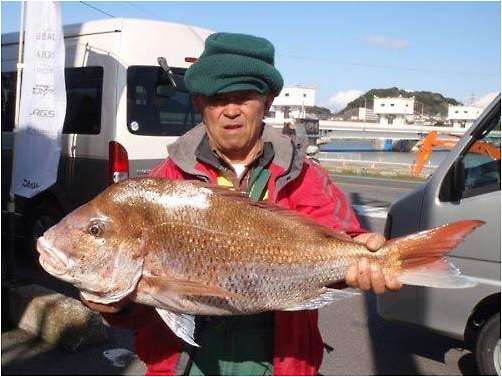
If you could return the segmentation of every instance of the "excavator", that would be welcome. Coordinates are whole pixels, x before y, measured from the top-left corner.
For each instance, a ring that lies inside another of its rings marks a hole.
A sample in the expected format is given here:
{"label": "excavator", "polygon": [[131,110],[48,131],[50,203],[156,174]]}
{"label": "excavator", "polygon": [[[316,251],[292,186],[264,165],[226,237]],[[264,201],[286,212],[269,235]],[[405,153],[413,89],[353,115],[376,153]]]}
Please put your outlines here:
{"label": "excavator", "polygon": [[[434,147],[441,147],[449,149],[453,148],[456,144],[458,140],[444,139],[437,139],[437,131],[430,131],[424,139],[417,144],[418,149],[411,167],[411,174],[415,176],[419,175],[433,151]],[[470,147],[469,152],[472,153],[487,155],[494,160],[501,160],[501,150],[492,144],[478,140]],[[454,137],[459,137],[455,135],[450,135]]]}

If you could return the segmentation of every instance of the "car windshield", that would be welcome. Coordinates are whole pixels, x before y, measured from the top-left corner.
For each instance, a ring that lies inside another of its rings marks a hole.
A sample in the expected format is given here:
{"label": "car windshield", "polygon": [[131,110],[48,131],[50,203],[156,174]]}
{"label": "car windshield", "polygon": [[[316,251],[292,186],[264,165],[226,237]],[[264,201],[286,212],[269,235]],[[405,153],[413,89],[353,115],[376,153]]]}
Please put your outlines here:
{"label": "car windshield", "polygon": [[[180,136],[202,120],[192,104],[191,97],[186,88],[184,81],[184,76],[186,69],[178,68],[172,68],[171,78],[161,67],[151,66],[129,66],[127,73],[127,125],[130,132],[139,135],[162,136]],[[174,87],[172,81],[176,84]]]}

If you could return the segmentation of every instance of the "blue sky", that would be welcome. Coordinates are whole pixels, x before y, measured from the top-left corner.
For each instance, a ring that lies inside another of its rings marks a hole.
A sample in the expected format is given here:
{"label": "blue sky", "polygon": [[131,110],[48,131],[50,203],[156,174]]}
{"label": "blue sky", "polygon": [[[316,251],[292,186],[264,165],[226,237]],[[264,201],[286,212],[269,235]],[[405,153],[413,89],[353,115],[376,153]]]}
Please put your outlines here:
{"label": "blue sky", "polygon": [[[247,33],[266,37],[274,43],[276,50],[276,65],[282,73],[286,84],[316,86],[316,104],[338,110],[349,101],[374,88],[398,87],[405,90],[423,90],[437,92],[469,105],[472,99],[482,101],[495,92],[500,92],[501,82],[501,1],[443,2],[428,1],[420,2],[393,1],[387,2],[276,1],[225,1],[221,2],[203,1],[156,1],[148,2],[101,1],[87,3],[115,17],[149,18],[189,24],[214,30]],[[80,2],[64,1],[62,9],[64,24],[68,24],[110,17]],[[20,2],[1,1],[1,33],[19,30]]]}

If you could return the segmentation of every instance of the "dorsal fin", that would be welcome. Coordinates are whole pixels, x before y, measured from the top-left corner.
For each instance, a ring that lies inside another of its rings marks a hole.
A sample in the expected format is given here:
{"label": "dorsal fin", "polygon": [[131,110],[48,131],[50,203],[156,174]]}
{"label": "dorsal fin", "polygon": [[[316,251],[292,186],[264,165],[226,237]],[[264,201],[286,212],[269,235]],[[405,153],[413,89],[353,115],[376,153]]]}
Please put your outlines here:
{"label": "dorsal fin", "polygon": [[216,195],[227,197],[240,202],[246,205],[259,208],[268,211],[276,213],[281,216],[289,218],[313,229],[326,237],[334,238],[348,242],[355,242],[352,238],[342,231],[327,227],[316,222],[302,213],[285,208],[273,203],[259,201],[255,201],[249,198],[247,193],[230,187],[226,187],[198,181],[189,181],[195,185],[209,189]]}

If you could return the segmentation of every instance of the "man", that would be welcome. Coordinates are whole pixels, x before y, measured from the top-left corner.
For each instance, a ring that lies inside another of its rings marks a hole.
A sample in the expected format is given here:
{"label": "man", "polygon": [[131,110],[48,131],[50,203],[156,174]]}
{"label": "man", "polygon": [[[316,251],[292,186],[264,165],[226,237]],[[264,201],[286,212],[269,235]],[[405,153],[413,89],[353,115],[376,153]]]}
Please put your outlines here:
{"label": "man", "polygon": [[[384,243],[383,235],[366,233],[361,229],[349,203],[320,166],[303,157],[295,148],[290,138],[263,124],[263,119],[283,85],[283,78],[274,66],[274,46],[265,39],[243,34],[216,33],[207,38],[204,52],[186,73],[185,82],[193,96],[193,104],[202,115],[203,124],[198,125],[169,147],[169,158],[155,168],[150,175],[170,179],[194,179],[235,188],[248,192],[251,200],[264,200],[305,214],[321,224],[345,231],[374,251]],[[195,337],[201,347],[196,349],[185,344],[171,332],[152,308],[124,302],[110,306],[87,303],[90,307],[100,311],[116,313],[103,315],[112,324],[136,329],[135,351],[148,366],[147,374],[234,375],[315,375],[322,361],[323,345],[317,323],[318,311],[279,312],[242,316],[216,317],[198,317]],[[348,271],[346,278],[347,285],[380,293],[386,289],[397,290],[401,285],[391,276],[385,276],[379,267],[362,260]]]}

